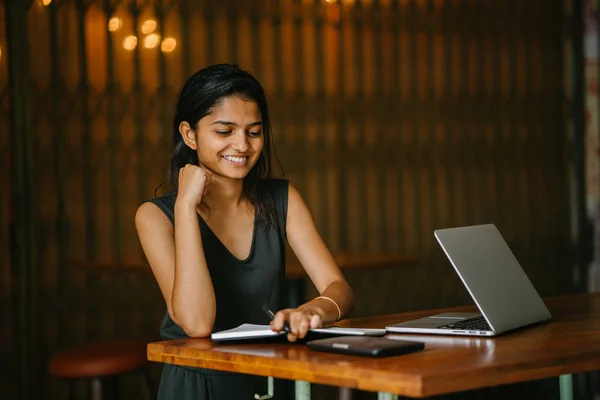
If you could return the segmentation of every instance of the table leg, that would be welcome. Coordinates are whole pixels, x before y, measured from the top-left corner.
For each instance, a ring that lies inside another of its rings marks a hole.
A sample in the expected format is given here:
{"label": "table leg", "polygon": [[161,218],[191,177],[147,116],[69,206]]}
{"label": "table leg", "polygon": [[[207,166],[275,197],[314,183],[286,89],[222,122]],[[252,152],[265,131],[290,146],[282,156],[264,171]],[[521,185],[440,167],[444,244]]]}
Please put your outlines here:
{"label": "table leg", "polygon": [[254,394],[254,399],[259,400],[265,400],[272,399],[274,396],[274,378],[270,376],[268,378],[267,384],[268,388],[267,390],[267,394],[265,395]]}
{"label": "table leg", "polygon": [[305,381],[301,381],[297,380],[296,382],[295,380],[295,400],[310,400],[311,396],[310,383]]}
{"label": "table leg", "polygon": [[573,400],[573,382],[572,375],[568,375],[563,375],[559,376],[559,378],[560,400]]}
{"label": "table leg", "polygon": [[340,387],[339,389],[339,393],[338,400],[352,400],[352,389],[347,387]]}
{"label": "table leg", "polygon": [[392,393],[379,392],[378,395],[378,400],[398,400],[398,395],[390,394]]}

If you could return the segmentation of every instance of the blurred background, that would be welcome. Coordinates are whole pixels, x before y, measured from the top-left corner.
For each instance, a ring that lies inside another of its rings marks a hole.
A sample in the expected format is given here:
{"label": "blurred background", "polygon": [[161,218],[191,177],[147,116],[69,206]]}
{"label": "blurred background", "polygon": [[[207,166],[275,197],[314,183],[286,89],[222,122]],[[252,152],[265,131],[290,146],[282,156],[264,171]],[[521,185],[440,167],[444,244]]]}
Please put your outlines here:
{"label": "blurred background", "polygon": [[[382,268],[354,268],[344,272],[356,294],[355,317],[468,304],[472,301],[432,236],[435,228],[495,222],[542,297],[597,290],[596,230],[599,193],[597,0],[2,0],[0,6],[0,209],[0,399],[61,399],[64,383],[47,373],[48,360],[57,349],[98,339],[127,338],[156,341],[165,304],[140,248],[134,225],[134,211],[165,180],[171,149],[170,123],[179,89],[191,73],[211,64],[228,61],[252,72],[265,87],[271,109],[275,143],[283,171],[306,199],[322,235],[333,253],[389,254],[406,255],[406,261]],[[546,380],[449,396],[461,398],[557,398],[557,380]],[[120,384],[128,399],[138,398],[137,380],[126,375]],[[584,398],[591,398],[594,387],[591,375],[576,382]],[[314,398],[334,398],[333,388],[314,386]],[[306,278],[300,282],[307,297],[315,290]],[[86,387],[75,384],[76,398],[86,398]],[[153,365],[151,375],[157,384],[161,365]],[[356,398],[373,398],[374,394],[356,393]]]}

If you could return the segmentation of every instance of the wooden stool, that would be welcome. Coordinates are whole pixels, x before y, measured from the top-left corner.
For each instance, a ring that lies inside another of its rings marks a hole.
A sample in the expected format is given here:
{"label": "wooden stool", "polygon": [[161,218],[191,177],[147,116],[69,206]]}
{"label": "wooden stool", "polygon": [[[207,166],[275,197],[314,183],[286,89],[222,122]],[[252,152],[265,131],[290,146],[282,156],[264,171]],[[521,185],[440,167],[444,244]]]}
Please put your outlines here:
{"label": "wooden stool", "polygon": [[[146,353],[146,344],[138,341],[130,340],[110,340],[106,341],[100,341],[57,351],[51,358],[48,369],[52,376],[71,380],[78,379],[91,379],[91,391],[93,400],[101,400],[106,388],[102,383],[112,383],[113,392],[108,398],[112,399],[117,397],[116,379],[118,375],[127,372],[137,370],[141,375],[143,387],[142,391],[144,396],[148,400],[152,398],[152,391],[149,377],[145,367],[148,363]],[[71,385],[69,385],[69,398],[71,395]]]}

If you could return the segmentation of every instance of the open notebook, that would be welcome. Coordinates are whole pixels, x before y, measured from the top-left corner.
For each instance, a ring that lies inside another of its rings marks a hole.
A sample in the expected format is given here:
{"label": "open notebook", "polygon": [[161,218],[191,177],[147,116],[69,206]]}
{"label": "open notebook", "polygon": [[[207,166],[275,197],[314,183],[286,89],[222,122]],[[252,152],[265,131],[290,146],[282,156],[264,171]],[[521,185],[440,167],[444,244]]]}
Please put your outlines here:
{"label": "open notebook", "polygon": [[[271,330],[270,325],[259,325],[246,323],[231,329],[213,333],[211,335],[211,340],[216,341],[256,339],[284,336],[285,332],[278,333]],[[380,329],[354,328],[334,327],[310,329],[308,334],[316,334],[320,336],[382,336],[386,334],[386,329]]]}

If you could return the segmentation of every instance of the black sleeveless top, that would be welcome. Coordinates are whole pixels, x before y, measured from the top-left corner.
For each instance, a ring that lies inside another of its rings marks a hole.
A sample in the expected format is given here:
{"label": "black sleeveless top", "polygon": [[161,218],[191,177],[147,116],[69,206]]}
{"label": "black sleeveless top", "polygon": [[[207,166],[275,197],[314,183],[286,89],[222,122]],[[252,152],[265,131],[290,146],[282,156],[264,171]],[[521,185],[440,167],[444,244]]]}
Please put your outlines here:
{"label": "black sleeveless top", "polygon": [[[265,181],[264,187],[274,206],[276,218],[276,227],[255,217],[251,249],[248,257],[244,260],[237,259],[223,244],[211,230],[202,218],[198,214],[203,247],[216,298],[216,316],[213,332],[232,328],[244,323],[267,324],[271,321],[261,309],[266,301],[272,310],[279,310],[282,305],[285,275],[286,222],[288,199],[288,181],[281,179],[272,179]],[[160,335],[165,340],[179,339],[188,337],[180,326],[176,324],[166,311],[160,329]],[[176,194],[172,193],[149,200],[160,208],[174,225],[174,209]]]}

